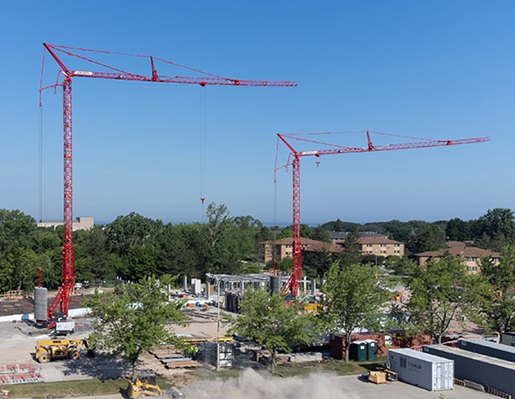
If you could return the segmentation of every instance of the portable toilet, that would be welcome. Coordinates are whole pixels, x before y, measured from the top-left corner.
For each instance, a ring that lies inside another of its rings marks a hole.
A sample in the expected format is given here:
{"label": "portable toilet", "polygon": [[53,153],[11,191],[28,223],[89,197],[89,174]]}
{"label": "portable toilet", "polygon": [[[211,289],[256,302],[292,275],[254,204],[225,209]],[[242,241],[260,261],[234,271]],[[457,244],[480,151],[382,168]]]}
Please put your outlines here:
{"label": "portable toilet", "polygon": [[378,346],[377,341],[370,339],[365,340],[365,341],[367,345],[367,360],[377,360],[377,356]]}
{"label": "portable toilet", "polygon": [[350,348],[349,359],[357,361],[366,361],[367,359],[367,342],[365,341],[355,341],[351,343]]}

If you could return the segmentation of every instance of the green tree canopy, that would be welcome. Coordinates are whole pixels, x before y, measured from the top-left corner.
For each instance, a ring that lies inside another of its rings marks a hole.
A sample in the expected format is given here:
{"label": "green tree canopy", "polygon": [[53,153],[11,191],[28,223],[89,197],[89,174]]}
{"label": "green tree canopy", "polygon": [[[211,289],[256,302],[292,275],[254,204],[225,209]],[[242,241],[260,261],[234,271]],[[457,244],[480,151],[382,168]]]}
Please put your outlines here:
{"label": "green tree canopy", "polygon": [[363,257],[360,248],[359,242],[361,237],[359,231],[353,231],[347,235],[345,240],[343,249],[339,256],[340,267],[344,267],[349,266],[353,264],[357,264],[362,262]]}
{"label": "green tree canopy", "polygon": [[20,248],[33,249],[36,230],[36,223],[34,218],[25,214],[18,210],[8,211],[10,210],[0,209],[0,254],[7,253],[16,248]]}
{"label": "green tree canopy", "polygon": [[449,220],[446,226],[446,234],[448,239],[452,241],[465,241],[471,239],[470,227],[469,223],[458,218],[453,219]]}
{"label": "green tree canopy", "polygon": [[428,251],[433,251],[447,247],[445,230],[441,224],[428,224],[420,229],[412,236],[408,242],[408,248],[410,252],[414,253],[418,253]]}
{"label": "green tree canopy", "polygon": [[432,259],[424,266],[414,264],[410,271],[410,277],[407,284],[411,296],[407,308],[412,317],[413,321],[421,330],[430,333],[434,340],[440,343],[442,335],[448,330],[451,322],[456,319],[460,312],[465,314],[467,305],[465,285],[465,270],[462,264],[464,258],[449,256],[445,256],[438,259]]}
{"label": "green tree canopy", "polygon": [[104,350],[112,354],[122,355],[128,359],[134,367],[141,353],[163,343],[176,343],[177,339],[170,325],[185,323],[185,316],[181,309],[184,305],[184,301],[168,301],[168,285],[173,284],[174,280],[171,276],[162,276],[159,280],[152,276],[138,282],[121,285],[112,291],[107,291],[103,293],[95,292],[92,298],[86,301],[86,306],[91,308],[91,316],[93,320],[93,331],[87,339],[93,348],[100,350]]}
{"label": "green tree canopy", "polygon": [[499,266],[495,264],[489,259],[483,259],[481,263],[482,275],[474,276],[474,283],[470,285],[469,290],[473,296],[476,311],[469,315],[473,320],[489,329],[501,333],[512,331],[515,325],[515,246],[506,246],[501,257]]}
{"label": "green tree canopy", "polygon": [[289,304],[285,303],[283,296],[263,290],[255,290],[251,289],[246,291],[241,302],[240,313],[239,317],[226,316],[231,324],[230,332],[263,345],[272,353],[272,372],[274,371],[275,353],[279,349],[289,353],[293,345],[310,344],[315,340],[314,319],[312,314],[305,311],[301,303],[294,302]]}
{"label": "green tree canopy", "polygon": [[365,328],[376,332],[380,327],[377,319],[381,307],[388,298],[388,290],[382,286],[380,280],[376,277],[379,271],[374,265],[356,263],[341,267],[339,263],[335,261],[325,276],[325,281],[321,288],[323,295],[323,310],[320,314],[324,324],[331,333],[344,336],[346,343],[346,361],[349,361],[349,351],[352,333],[356,328]]}
{"label": "green tree canopy", "polygon": [[472,230],[477,244],[482,247],[494,250],[501,251],[504,246],[514,243],[515,237],[515,227],[514,214],[511,209],[501,208],[496,208],[492,210],[488,210],[487,213],[472,223]]}

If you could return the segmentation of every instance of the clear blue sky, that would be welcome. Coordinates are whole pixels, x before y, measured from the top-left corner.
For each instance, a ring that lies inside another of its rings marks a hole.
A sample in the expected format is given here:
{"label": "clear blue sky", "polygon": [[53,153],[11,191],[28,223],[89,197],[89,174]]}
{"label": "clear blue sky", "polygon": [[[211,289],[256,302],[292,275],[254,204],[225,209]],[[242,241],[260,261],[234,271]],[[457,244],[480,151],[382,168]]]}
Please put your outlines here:
{"label": "clear blue sky", "polygon": [[[515,2],[506,0],[358,1],[160,1],[146,2],[91,1],[85,2],[3,2],[0,14],[0,42],[2,50],[0,69],[0,170],[0,209],[18,209],[39,219],[39,136],[43,135],[43,219],[62,219],[62,93],[44,92],[41,126],[38,93],[44,42],[95,49],[149,54],[223,76],[245,79],[297,80],[297,88],[209,87],[205,90],[205,147],[202,147],[202,89],[195,85],[155,84],[74,78],[73,85],[74,177],[74,216],[91,216],[107,222],[133,211],[147,217],[172,223],[202,221],[201,193],[206,196],[206,203],[226,204],[232,216],[250,215],[264,222],[291,223],[292,196],[291,171],[279,171],[274,189],[274,169],[277,133],[330,132],[370,130],[425,138],[444,139],[491,136],[489,143],[420,150],[322,157],[318,168],[313,158],[302,159],[302,222],[315,224],[337,219],[356,222],[421,219],[430,221],[455,218],[474,219],[495,207],[515,208],[515,189],[512,183],[515,166]],[[58,65],[47,55],[44,78],[46,84],[55,83]],[[287,151],[280,145],[279,164],[287,162]]]}

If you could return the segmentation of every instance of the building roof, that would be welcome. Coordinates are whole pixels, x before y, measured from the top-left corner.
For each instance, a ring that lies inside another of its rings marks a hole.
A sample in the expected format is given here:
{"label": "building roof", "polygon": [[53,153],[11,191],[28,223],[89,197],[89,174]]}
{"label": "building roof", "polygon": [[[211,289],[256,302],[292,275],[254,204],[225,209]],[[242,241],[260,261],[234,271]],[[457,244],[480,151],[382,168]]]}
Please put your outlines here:
{"label": "building roof", "polygon": [[374,236],[372,237],[366,236],[361,238],[359,241],[360,244],[401,244],[401,242],[393,240],[390,239],[385,236],[379,236],[381,237]]}
{"label": "building roof", "polygon": [[[292,245],[294,240],[293,237],[288,237],[280,239],[279,239],[272,242],[272,244],[277,245]],[[310,245],[325,244],[321,241],[319,241],[301,237],[301,244],[304,245]]]}
{"label": "building roof", "polygon": [[415,254],[416,257],[441,257],[448,253],[454,256],[461,256],[467,258],[479,258],[483,257],[498,258],[502,255],[496,252],[475,247],[451,247],[435,251],[429,251]]}
{"label": "building roof", "polygon": [[324,251],[324,250],[331,253],[339,253],[343,251],[343,249],[341,245],[334,243],[322,243],[320,244],[316,244],[310,245],[306,247],[305,252]]}

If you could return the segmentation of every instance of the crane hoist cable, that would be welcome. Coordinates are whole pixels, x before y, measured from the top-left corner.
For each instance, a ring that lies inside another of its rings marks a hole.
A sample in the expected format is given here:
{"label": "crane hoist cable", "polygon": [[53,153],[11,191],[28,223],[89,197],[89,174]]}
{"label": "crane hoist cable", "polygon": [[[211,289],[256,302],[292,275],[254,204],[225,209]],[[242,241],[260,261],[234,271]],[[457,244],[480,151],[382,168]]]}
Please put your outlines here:
{"label": "crane hoist cable", "polygon": [[201,221],[204,221],[205,213],[205,185],[206,163],[206,129],[207,119],[206,114],[207,100],[206,87],[201,85],[200,100],[200,189],[201,211]]}
{"label": "crane hoist cable", "polygon": [[[38,128],[39,132],[39,143],[38,166],[39,170],[38,177],[39,190],[38,195],[38,216],[39,222],[43,222],[43,118],[42,95],[42,90],[40,89],[39,103],[39,124]],[[45,55],[46,51],[43,49],[42,67],[40,77],[40,88],[42,87],[43,77],[44,71]]]}

